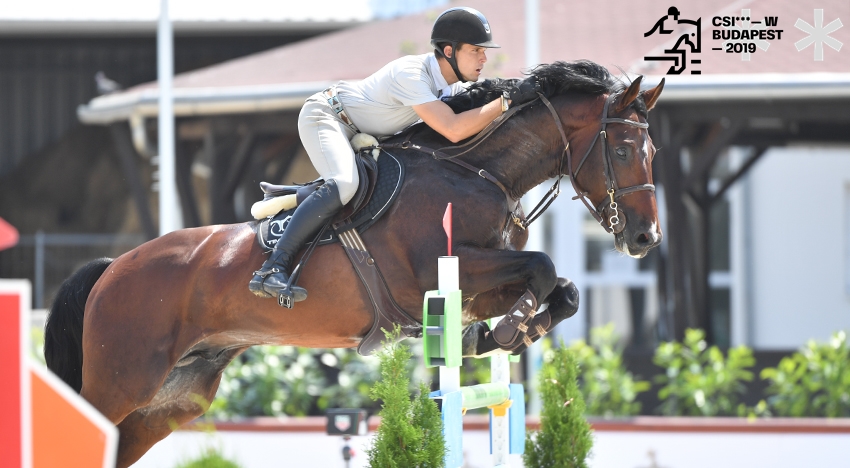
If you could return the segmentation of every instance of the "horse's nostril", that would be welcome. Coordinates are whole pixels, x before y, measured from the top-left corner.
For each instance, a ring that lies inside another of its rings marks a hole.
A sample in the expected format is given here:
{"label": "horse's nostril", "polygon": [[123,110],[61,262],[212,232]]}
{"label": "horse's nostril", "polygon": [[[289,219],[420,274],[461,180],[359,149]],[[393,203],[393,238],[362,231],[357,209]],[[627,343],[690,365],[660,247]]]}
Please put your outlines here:
{"label": "horse's nostril", "polygon": [[641,245],[645,245],[649,243],[650,242],[649,237],[646,233],[642,233],[638,235],[636,239],[637,243]]}

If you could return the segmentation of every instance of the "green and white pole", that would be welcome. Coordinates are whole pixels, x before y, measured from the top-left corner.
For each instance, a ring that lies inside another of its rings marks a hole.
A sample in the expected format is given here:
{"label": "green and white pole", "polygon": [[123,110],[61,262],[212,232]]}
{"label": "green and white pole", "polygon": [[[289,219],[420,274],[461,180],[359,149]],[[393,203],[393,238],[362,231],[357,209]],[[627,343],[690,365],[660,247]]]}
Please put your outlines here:
{"label": "green and white pole", "polygon": [[440,401],[446,447],[445,468],[459,468],[464,466],[462,441],[463,429],[462,417],[467,409],[490,408],[491,450],[495,467],[508,467],[508,454],[522,454],[524,450],[525,420],[524,390],[522,384],[510,384],[510,355],[501,354],[491,357],[491,382],[473,386],[460,387],[460,370],[462,359],[462,300],[459,285],[459,257],[452,256],[451,205],[450,203],[442,221],[448,240],[448,255],[438,258],[438,291],[426,291],[423,303],[423,323],[425,330],[423,337],[423,348],[426,367],[439,366],[439,390],[432,392],[430,396]]}
{"label": "green and white pole", "polygon": [[[453,295],[452,293],[460,294],[459,285],[459,264],[458,257],[454,256],[444,256],[438,258],[438,289],[440,295],[449,298]],[[446,392],[451,392],[460,390],[460,366],[444,366],[439,366],[439,381],[440,389]],[[442,338],[445,340],[456,340],[460,338],[459,335],[452,336],[447,334]],[[446,321],[450,320],[448,313],[445,318]],[[446,307],[447,311],[451,307]]]}

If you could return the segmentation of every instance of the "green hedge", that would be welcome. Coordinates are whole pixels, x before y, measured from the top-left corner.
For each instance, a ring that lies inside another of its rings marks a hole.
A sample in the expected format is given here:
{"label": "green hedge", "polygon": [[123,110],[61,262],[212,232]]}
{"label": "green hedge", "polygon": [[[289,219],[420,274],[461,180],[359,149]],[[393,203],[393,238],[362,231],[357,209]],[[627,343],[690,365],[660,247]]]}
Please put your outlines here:
{"label": "green hedge", "polygon": [[[751,349],[741,346],[724,351],[715,346],[708,346],[702,331],[689,329],[683,342],[665,342],[657,346],[653,360],[664,372],[656,378],[661,404],[655,411],[665,415],[714,416],[718,415],[850,417],[850,355],[845,332],[838,332],[827,342],[812,341],[791,356],[784,358],[777,367],[764,369],[759,376],[769,384],[764,400],[752,408],[739,403],[747,382],[753,382],[755,360]],[[325,350],[275,346],[262,346],[250,349],[225,370],[217,397],[208,414],[219,419],[240,416],[322,415],[328,407],[362,407],[375,411],[378,407],[369,397],[369,392],[379,378],[377,357],[365,358],[348,349]],[[649,390],[649,384],[630,373],[623,364],[622,351],[612,325],[592,329],[590,343],[580,340],[569,346],[579,365],[578,383],[586,402],[587,414],[605,417],[620,417],[640,414],[641,408],[636,396]],[[465,361],[464,385],[490,380],[487,360]],[[407,366],[410,371],[416,364],[414,358]]]}
{"label": "green hedge", "polygon": [[369,392],[379,378],[377,357],[361,357],[352,349],[313,349],[284,346],[257,346],[249,349],[235,360],[225,371],[215,399],[207,414],[212,417],[224,419],[235,417],[264,416],[290,416],[323,415],[327,408],[340,407],[356,407],[374,410],[378,406],[369,398]]}
{"label": "green hedge", "polygon": [[[688,329],[683,342],[663,342],[656,348],[653,362],[664,371],[655,380],[661,387],[657,393],[662,405],[655,409],[660,414],[672,416],[727,416],[850,417],[850,353],[845,332],[836,332],[828,342],[812,341],[791,356],[782,359],[777,367],[763,369],[759,377],[769,383],[764,399],[752,408],[739,402],[746,389],[746,383],[754,380],[753,369],[755,362],[752,350],[745,346],[730,348],[725,353],[716,346],[708,346],[703,330]],[[648,383],[636,379],[626,369],[622,359],[622,348],[617,346],[618,339],[613,332],[613,325],[591,329],[591,342],[577,341],[570,348],[576,355],[580,369],[580,387],[587,403],[587,414],[606,417],[631,416],[640,413],[640,406],[635,400],[638,394],[649,389]]]}
{"label": "green hedge", "polygon": [[770,384],[767,390],[769,396],[767,401],[772,413],[778,416],[793,416],[850,417],[850,353],[845,332],[841,331],[834,334],[830,341],[823,343],[810,341],[802,349],[791,356],[783,358],[776,368],[766,368],[761,373],[762,379],[768,380]]}

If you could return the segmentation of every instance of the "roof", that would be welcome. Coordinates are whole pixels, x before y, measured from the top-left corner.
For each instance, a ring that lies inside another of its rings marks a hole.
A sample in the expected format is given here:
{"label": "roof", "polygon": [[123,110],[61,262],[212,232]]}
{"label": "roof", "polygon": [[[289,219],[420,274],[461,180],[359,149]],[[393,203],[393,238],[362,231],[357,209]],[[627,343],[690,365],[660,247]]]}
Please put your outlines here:
{"label": "roof", "polygon": [[[365,21],[373,18],[369,0],[325,0],[318,2],[282,2],[278,0],[241,0],[237,2],[198,0],[171,0],[169,7],[170,16],[175,21],[196,21],[275,22],[286,21],[293,22],[316,21]],[[76,0],[72,2],[61,0],[29,0],[25,2],[9,2],[0,12],[0,21],[43,21],[66,22],[82,21],[101,22],[121,22],[154,21],[159,17],[160,1],[152,0],[129,2],[118,2],[111,0]]]}
{"label": "roof", "polygon": [[[702,89],[693,95],[711,97],[714,92],[737,94],[748,93],[752,96],[804,98],[823,92],[850,94],[850,27],[839,28],[828,35],[846,45],[838,51],[824,46],[824,61],[814,61],[814,45],[797,52],[795,44],[810,34],[793,26],[799,19],[816,24],[814,8],[792,0],[756,0],[733,3],[722,7],[698,0],[677,1],[681,19],[701,20],[702,48],[700,54],[690,54],[689,60],[698,56],[702,63],[691,68],[701,67],[701,75],[668,75],[668,88],[665,97]],[[217,104],[228,103],[234,112],[251,112],[258,100],[278,101],[266,110],[297,108],[306,97],[330,83],[343,79],[363,79],[391,60],[406,54],[429,52],[430,27],[443,6],[417,14],[358,26],[176,76],[174,80],[175,109],[178,116],[217,112]],[[618,73],[618,67],[630,73],[658,75],[647,83],[657,82],[668,67],[643,57],[663,54],[687,29],[681,29],[669,35],[644,35],[667,11],[667,6],[639,7],[630,0],[603,0],[569,3],[556,0],[540,0],[540,62],[588,58]],[[469,0],[463,3],[481,11],[488,17],[495,39],[503,48],[489,51],[483,77],[520,77],[525,64],[525,19],[523,2],[508,0]],[[714,31],[726,28],[712,26],[714,16],[741,16],[742,4],[754,18],[776,16],[782,39],[768,41],[767,50],[759,49],[745,62],[740,54],[711,50],[722,45],[722,41],[712,39]],[[152,82],[129,89],[119,94],[96,98],[77,112],[85,123],[103,123],[125,118],[134,113],[155,114],[156,104],[144,104],[156,96],[156,83]],[[818,5],[824,9],[824,26],[841,17],[850,22],[850,3],[845,0],[824,0]],[[234,105],[239,94],[251,94],[253,103],[242,107]],[[180,103],[198,103],[195,108]]]}
{"label": "roof", "polygon": [[[416,2],[396,2],[392,0],[323,0],[307,2],[272,0],[241,0],[237,2],[201,0],[169,0],[169,10],[175,31],[179,33],[209,32],[271,32],[309,30],[315,29],[326,30],[419,11],[429,6],[444,5],[448,0],[420,0]],[[107,0],[30,0],[23,2],[10,2],[0,10],[0,36],[12,35],[142,33],[155,33],[160,11],[160,1],[153,0],[122,2]]]}

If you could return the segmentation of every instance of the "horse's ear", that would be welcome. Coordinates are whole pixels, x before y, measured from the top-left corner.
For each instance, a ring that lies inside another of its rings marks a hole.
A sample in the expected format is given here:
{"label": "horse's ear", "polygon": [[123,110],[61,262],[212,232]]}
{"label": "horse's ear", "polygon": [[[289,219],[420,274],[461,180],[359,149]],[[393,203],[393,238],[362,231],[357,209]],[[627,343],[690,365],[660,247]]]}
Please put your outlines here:
{"label": "horse's ear", "polygon": [[643,93],[644,101],[646,105],[647,111],[651,110],[655,105],[660,95],[665,83],[665,78],[662,78],[659,84],[655,88],[648,90]]}
{"label": "horse's ear", "polygon": [[640,90],[640,84],[642,80],[643,76],[641,75],[636,78],[618,100],[619,101],[615,110],[616,113],[620,113],[627,108],[632,104],[639,94]]}

